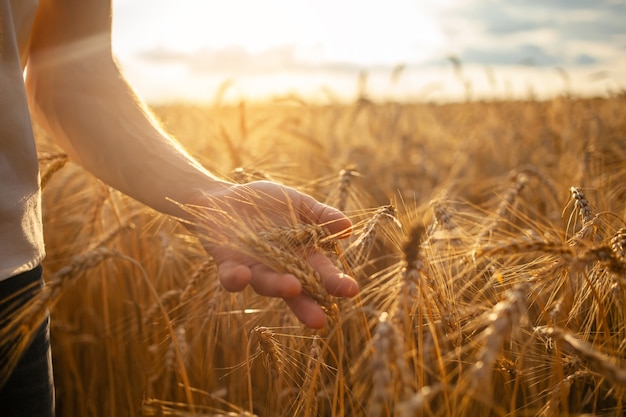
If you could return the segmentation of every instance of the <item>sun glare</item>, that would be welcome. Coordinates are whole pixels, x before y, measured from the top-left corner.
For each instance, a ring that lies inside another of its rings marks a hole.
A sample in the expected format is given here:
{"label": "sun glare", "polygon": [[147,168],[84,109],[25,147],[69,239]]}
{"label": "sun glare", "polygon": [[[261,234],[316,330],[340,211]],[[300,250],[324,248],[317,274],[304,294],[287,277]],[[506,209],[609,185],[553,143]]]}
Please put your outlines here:
{"label": "sun glare", "polygon": [[123,54],[128,54],[139,48],[160,47],[178,51],[192,51],[205,48],[210,49],[241,47],[249,52],[254,53],[284,45],[294,45],[305,50],[321,50],[326,59],[343,62],[354,62],[362,64],[397,63],[402,60],[419,60],[443,45],[444,38],[427,5],[405,0],[396,0],[388,2],[361,2],[354,0],[335,2],[327,0],[319,1],[274,0],[261,2],[245,0],[237,0],[221,3],[193,0],[182,0],[175,3],[162,0],[117,0],[115,14],[116,50]]}
{"label": "sun glare", "polygon": [[[537,92],[547,96],[563,89],[553,70],[555,66],[568,67],[568,73],[577,79],[580,92],[584,89],[601,91],[602,87],[585,82],[585,74],[597,69],[583,63],[614,62],[616,47],[610,43],[599,44],[593,38],[586,44],[568,40],[569,49],[555,47],[563,42],[563,32],[552,26],[542,27],[528,23],[536,9],[530,6],[519,13],[514,13],[504,5],[495,10],[476,0],[394,0],[376,2],[317,0],[233,0],[226,2],[199,0],[117,0],[114,4],[114,50],[128,77],[145,98],[153,102],[175,100],[205,101],[215,93],[226,80],[233,80],[239,95],[248,98],[264,98],[289,93],[319,94],[323,89],[350,100],[357,94],[360,73],[368,73],[368,93],[378,98],[401,99],[426,95],[430,98],[465,99],[470,95],[518,97]],[[453,71],[449,59],[452,55],[458,57],[463,66],[463,72]],[[391,75],[395,68],[404,68],[399,78]],[[567,56],[577,47],[582,51],[572,58]]]}
{"label": "sun glare", "polygon": [[351,0],[336,2],[329,0],[270,0],[261,2],[246,0],[223,2],[181,0],[176,3],[164,0],[117,0],[114,12],[114,49],[128,76],[153,102],[160,96],[186,96],[200,90],[204,96],[226,79],[235,78],[246,95],[265,95],[283,90],[318,91],[325,85],[341,95],[346,91],[353,91],[359,72],[410,64],[419,64],[433,59],[445,50],[445,37],[436,18],[437,3],[430,1],[393,0],[386,2],[362,2]]}

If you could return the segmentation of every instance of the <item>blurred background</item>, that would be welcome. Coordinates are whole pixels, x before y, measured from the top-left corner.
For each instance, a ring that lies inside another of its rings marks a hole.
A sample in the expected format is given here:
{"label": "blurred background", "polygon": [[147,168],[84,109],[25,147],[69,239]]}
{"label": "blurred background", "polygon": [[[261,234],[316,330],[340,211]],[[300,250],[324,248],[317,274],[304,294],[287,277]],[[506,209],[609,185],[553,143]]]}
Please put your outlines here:
{"label": "blurred background", "polygon": [[115,0],[114,5],[114,51],[127,76],[142,96],[150,103],[187,102],[210,103],[218,98],[225,101],[262,100],[292,95],[311,101],[351,101],[362,96],[375,100],[445,101],[489,99],[546,98],[565,93],[589,96],[607,95],[626,89],[626,2],[622,0],[559,0],[537,1],[513,0],[389,0],[385,1],[329,0],[228,0]]}

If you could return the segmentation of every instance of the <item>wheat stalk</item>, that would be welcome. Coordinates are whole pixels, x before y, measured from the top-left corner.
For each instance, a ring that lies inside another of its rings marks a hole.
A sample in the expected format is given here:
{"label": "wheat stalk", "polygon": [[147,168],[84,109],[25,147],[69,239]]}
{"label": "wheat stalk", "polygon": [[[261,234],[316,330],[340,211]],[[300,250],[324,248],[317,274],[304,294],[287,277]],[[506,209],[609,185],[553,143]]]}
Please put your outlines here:
{"label": "wheat stalk", "polygon": [[519,196],[528,184],[529,180],[527,176],[523,173],[518,173],[512,177],[512,184],[506,192],[495,210],[495,214],[487,225],[479,234],[476,240],[476,245],[480,246],[490,239],[494,231],[498,230],[505,221],[508,212],[512,211]]}
{"label": "wheat stalk", "polygon": [[373,351],[371,364],[372,368],[372,389],[367,409],[369,417],[379,417],[393,408],[391,404],[408,399],[413,390],[409,369],[405,359],[403,350],[404,344],[396,328],[390,319],[386,311],[379,315],[377,326],[371,342]]}
{"label": "wheat stalk", "polygon": [[294,251],[299,249],[314,248],[330,253],[337,253],[337,245],[336,236],[332,235],[326,226],[314,224],[299,224],[294,226],[280,227],[260,231],[258,234],[259,238],[284,250]]}
{"label": "wheat stalk", "polygon": [[431,400],[441,391],[441,385],[437,385],[434,387],[426,386],[421,388],[419,391],[403,401],[399,402],[396,406],[394,415],[397,417],[410,417],[415,416],[418,411],[426,407]]}
{"label": "wheat stalk", "polygon": [[626,228],[620,228],[611,238],[609,244],[613,252],[617,258],[623,261],[626,257]]}
{"label": "wheat stalk", "polygon": [[302,291],[309,296],[320,305],[329,318],[336,320],[338,309],[336,304],[323,285],[319,273],[307,262],[302,257],[284,250],[268,242],[257,235],[243,235],[239,239],[243,248],[251,249],[251,254],[277,272],[291,274],[299,280],[302,286]]}
{"label": "wheat stalk", "polygon": [[588,361],[609,381],[613,384],[622,388],[626,388],[626,369],[621,368],[616,364],[616,360],[601,352],[594,348],[594,346],[578,338],[566,329],[550,326],[545,326],[536,328],[537,333],[543,336],[560,341],[566,344],[584,359]]}
{"label": "wheat stalk", "polygon": [[255,181],[262,180],[273,180],[271,176],[264,172],[257,170],[252,169],[248,169],[241,167],[237,167],[233,172],[233,181],[239,184],[243,184]]}
{"label": "wheat stalk", "polygon": [[397,212],[394,206],[390,205],[386,205],[378,208],[374,214],[365,224],[361,232],[353,243],[352,242],[345,252],[347,257],[351,258],[351,264],[358,265],[368,259],[376,241],[378,233],[378,229],[382,227],[382,221],[391,220],[401,230],[402,225],[397,216]]}
{"label": "wheat stalk", "polygon": [[592,220],[592,216],[593,210],[588,201],[584,193],[577,187],[570,187],[570,192],[574,201],[574,205],[576,209],[577,209],[583,223],[583,224],[588,222]]}
{"label": "wheat stalk", "polygon": [[425,231],[423,224],[417,224],[410,229],[407,240],[403,246],[404,262],[404,266],[401,271],[400,276],[399,295],[392,314],[393,321],[400,324],[404,332],[410,329],[410,320],[415,299],[418,293],[419,280],[421,279],[425,269],[423,260],[421,256],[420,245]]}
{"label": "wheat stalk", "polygon": [[321,354],[319,343],[320,337],[314,334],[307,362],[306,371],[301,387],[302,398],[300,401],[303,405],[299,404],[295,414],[305,416],[315,415],[318,408],[318,398],[317,394],[320,377],[321,369],[323,365],[323,358]]}
{"label": "wheat stalk", "polygon": [[146,311],[144,315],[143,324],[147,326],[156,322],[158,317],[161,316],[163,311],[169,311],[174,307],[180,304],[181,297],[182,295],[182,291],[178,289],[174,289],[166,292],[160,295],[158,300],[151,306]]}
{"label": "wheat stalk", "polygon": [[40,184],[41,189],[44,189],[49,182],[53,175],[64,167],[69,160],[68,156],[64,154],[57,154],[56,156],[48,159],[49,163],[44,173],[41,177]]}
{"label": "wheat stalk", "polygon": [[347,168],[340,171],[340,176],[338,190],[338,195],[337,202],[335,205],[336,208],[342,212],[346,210],[347,206],[348,197],[350,193],[350,189],[354,178],[361,176],[356,168]]}
{"label": "wheat stalk", "polygon": [[485,339],[485,346],[481,349],[476,357],[476,361],[471,370],[468,374],[471,379],[471,386],[474,393],[481,395],[488,394],[485,390],[488,387],[492,387],[492,375],[494,366],[504,347],[505,341],[511,336],[526,313],[526,307],[527,289],[525,285],[519,285],[506,292],[505,299],[496,304],[488,315],[486,328],[482,333],[481,337]]}
{"label": "wheat stalk", "polygon": [[182,325],[174,326],[174,334],[170,340],[169,345],[164,357],[164,368],[171,372],[175,370],[178,364],[177,357],[178,353],[185,360],[189,354],[190,348],[187,342],[187,337],[185,328]]}
{"label": "wheat stalk", "polygon": [[0,386],[3,386],[12,370],[16,365],[21,355],[28,345],[35,332],[48,315],[48,311],[58,302],[64,288],[78,277],[83,272],[96,266],[105,260],[114,257],[124,257],[116,251],[104,247],[100,247],[74,257],[70,264],[58,270],[47,283],[41,291],[28,303],[14,311],[11,316],[3,319],[3,325],[0,329],[0,334],[2,357],[0,361]]}
{"label": "wheat stalk", "polygon": [[434,221],[428,230],[428,242],[432,245],[437,245],[441,242],[444,242],[453,246],[458,247],[462,245],[460,231],[458,226],[454,220],[454,217],[452,212],[441,199],[433,200],[429,203],[434,216]]}
{"label": "wheat stalk", "polygon": [[578,188],[573,186],[569,188],[574,204],[574,209],[577,209],[582,223],[581,227],[575,234],[570,244],[576,246],[578,242],[585,241],[591,241],[597,236],[595,236],[597,228],[596,223],[599,217],[598,215],[593,215],[594,210],[589,203],[584,193]]}
{"label": "wheat stalk", "polygon": [[259,349],[263,354],[265,367],[269,372],[272,379],[274,380],[278,379],[280,375],[282,375],[283,362],[279,353],[279,349],[276,341],[274,331],[262,326],[256,326],[252,332],[252,337],[257,339]]}
{"label": "wheat stalk", "polygon": [[184,303],[188,301],[196,295],[201,284],[217,273],[217,267],[215,263],[212,259],[210,259],[203,262],[196,268],[180,296],[180,304]]}
{"label": "wheat stalk", "polygon": [[142,405],[142,416],[149,417],[162,417],[166,416],[171,417],[258,417],[258,415],[245,411],[224,411],[215,409],[215,407],[203,406],[196,406],[194,411],[189,411],[185,404],[175,401],[158,400],[153,398],[148,398],[143,400]]}

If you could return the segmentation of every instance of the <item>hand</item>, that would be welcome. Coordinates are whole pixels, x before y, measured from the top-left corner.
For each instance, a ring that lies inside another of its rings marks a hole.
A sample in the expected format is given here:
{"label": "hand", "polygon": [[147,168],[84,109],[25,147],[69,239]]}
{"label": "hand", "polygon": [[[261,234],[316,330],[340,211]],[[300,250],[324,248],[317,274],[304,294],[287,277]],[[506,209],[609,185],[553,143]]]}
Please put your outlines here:
{"label": "hand", "polygon": [[[243,290],[249,284],[260,295],[282,298],[301,322],[312,328],[322,328],[327,320],[323,309],[303,290],[301,282],[293,275],[273,269],[240,244],[240,236],[257,236],[264,231],[281,227],[303,224],[324,225],[333,236],[346,237],[351,227],[351,221],[336,209],[319,202],[312,197],[290,188],[266,180],[242,185],[227,185],[218,191],[195,198],[189,212],[193,214],[194,228],[201,238],[206,249],[217,263],[221,283],[226,290],[234,292]],[[340,271],[327,256],[313,248],[307,248],[299,253],[319,275],[328,294],[341,297],[350,297],[357,294],[358,286],[355,280]]]}

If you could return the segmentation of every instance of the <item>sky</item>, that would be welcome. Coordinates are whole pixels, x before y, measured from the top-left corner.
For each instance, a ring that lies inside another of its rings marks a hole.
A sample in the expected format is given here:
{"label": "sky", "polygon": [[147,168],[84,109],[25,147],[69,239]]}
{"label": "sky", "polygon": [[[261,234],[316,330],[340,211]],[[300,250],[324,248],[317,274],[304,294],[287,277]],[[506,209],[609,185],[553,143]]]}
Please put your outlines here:
{"label": "sky", "polygon": [[563,93],[601,95],[626,89],[626,0],[335,0],[114,0],[114,52],[127,77],[140,94],[149,102],[187,101],[214,102],[218,100],[265,99],[292,95],[320,101],[353,100],[361,96],[382,100],[458,100],[488,98],[544,98]]}

